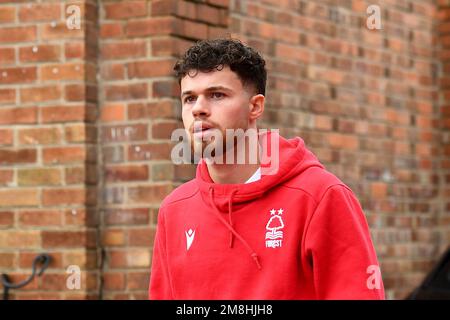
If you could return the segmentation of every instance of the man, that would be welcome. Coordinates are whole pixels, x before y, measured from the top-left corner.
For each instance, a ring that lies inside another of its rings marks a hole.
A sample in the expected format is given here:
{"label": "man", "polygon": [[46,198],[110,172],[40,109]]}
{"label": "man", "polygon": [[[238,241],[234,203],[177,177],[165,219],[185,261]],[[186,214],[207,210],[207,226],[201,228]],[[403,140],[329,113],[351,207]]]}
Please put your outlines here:
{"label": "man", "polygon": [[[149,294],[149,299],[384,299],[384,290],[375,253],[364,214],[357,199],[349,188],[326,169],[306,147],[302,139],[298,138],[288,140],[272,132],[261,134],[266,137],[255,144],[251,144],[251,136],[236,136],[226,142],[227,130],[257,131],[257,121],[264,112],[266,76],[265,62],[256,51],[236,40],[219,39],[199,42],[188,50],[174,68],[181,85],[182,119],[193,149],[202,152],[213,149],[198,165],[195,179],[177,188],[163,202],[160,209],[153,255]],[[263,163],[261,155],[270,153],[272,158],[278,157],[277,168],[266,171],[267,162]],[[230,163],[216,159],[244,152],[243,161]],[[249,161],[256,148],[258,156],[257,161]]]}

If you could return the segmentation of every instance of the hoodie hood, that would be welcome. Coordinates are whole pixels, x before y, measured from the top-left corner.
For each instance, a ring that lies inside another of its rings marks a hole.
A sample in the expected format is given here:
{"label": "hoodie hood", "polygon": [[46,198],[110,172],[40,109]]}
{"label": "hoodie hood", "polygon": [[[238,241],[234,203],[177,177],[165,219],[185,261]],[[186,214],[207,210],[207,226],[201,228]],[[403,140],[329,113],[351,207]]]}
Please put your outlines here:
{"label": "hoodie hood", "polygon": [[277,170],[263,170],[268,166],[261,165],[262,169],[262,175],[260,180],[246,184],[217,184],[213,182],[209,175],[208,169],[206,164],[203,160],[198,164],[196,174],[196,181],[205,202],[209,196],[212,189],[215,197],[214,202],[219,211],[226,212],[229,205],[227,200],[232,194],[232,201],[233,205],[238,205],[258,198],[275,187],[300,174],[307,169],[313,167],[317,167],[324,168],[315,155],[306,148],[303,140],[298,137],[291,139],[286,139],[282,137],[277,133],[269,131],[263,134],[261,147],[264,155],[268,153],[263,150],[268,147],[272,156],[276,150],[272,147],[272,141],[277,139],[278,143],[278,159],[271,162],[279,165]]}
{"label": "hoodie hood", "polygon": [[[273,132],[269,132],[260,135],[260,147],[262,148],[263,162],[268,165],[261,165],[262,176],[260,180],[246,184],[215,184],[210,177],[207,166],[205,161],[201,161],[197,167],[196,180],[200,190],[202,199],[205,203],[211,207],[212,211],[229,231],[229,247],[233,248],[235,238],[239,240],[245,248],[259,270],[263,269],[262,268],[258,255],[250,245],[233,227],[233,209],[244,206],[246,202],[252,201],[262,196],[273,188],[298,175],[310,167],[317,167],[324,168],[313,154],[306,148],[303,140],[298,137],[287,140]],[[270,157],[264,159],[264,155],[269,155]],[[224,215],[228,213],[228,218]]]}

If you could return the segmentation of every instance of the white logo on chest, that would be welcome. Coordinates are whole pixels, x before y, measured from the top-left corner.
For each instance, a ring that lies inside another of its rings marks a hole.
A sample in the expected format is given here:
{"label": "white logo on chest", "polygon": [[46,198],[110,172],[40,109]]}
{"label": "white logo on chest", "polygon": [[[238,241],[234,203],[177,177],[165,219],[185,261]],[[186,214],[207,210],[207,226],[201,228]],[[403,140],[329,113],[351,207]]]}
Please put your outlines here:
{"label": "white logo on chest", "polygon": [[281,216],[284,210],[281,207],[279,210],[271,209],[270,214],[271,216],[266,226],[266,230],[267,230],[265,238],[266,240],[266,248],[277,248],[282,246],[283,235],[283,231],[279,230],[284,228],[284,223]]}
{"label": "white logo on chest", "polygon": [[190,229],[187,231],[185,231],[186,239],[186,244],[187,250],[189,250],[193,242],[195,235],[195,230]]}

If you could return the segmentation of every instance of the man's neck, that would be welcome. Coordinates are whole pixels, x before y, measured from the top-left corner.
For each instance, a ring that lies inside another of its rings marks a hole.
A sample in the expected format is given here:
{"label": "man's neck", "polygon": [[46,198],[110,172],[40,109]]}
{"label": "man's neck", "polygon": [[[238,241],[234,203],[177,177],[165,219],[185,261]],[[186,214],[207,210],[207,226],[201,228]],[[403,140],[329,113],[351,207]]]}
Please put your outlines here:
{"label": "man's neck", "polygon": [[[260,166],[259,151],[260,148],[259,143],[256,143],[256,163],[250,161],[249,143],[248,145],[247,141],[244,145],[246,150],[245,153],[245,162],[240,164],[235,163],[233,164],[228,164],[224,163],[220,164],[214,163],[207,163],[209,174],[211,178],[215,183],[222,184],[243,184],[257,171]],[[237,151],[235,153],[234,159],[237,159]],[[226,158],[226,153],[224,156],[224,161]],[[229,153],[234,151],[228,150]]]}
{"label": "man's neck", "polygon": [[208,168],[209,174],[211,178],[215,183],[222,184],[241,184],[246,182],[258,169],[260,165],[258,164],[207,164]]}

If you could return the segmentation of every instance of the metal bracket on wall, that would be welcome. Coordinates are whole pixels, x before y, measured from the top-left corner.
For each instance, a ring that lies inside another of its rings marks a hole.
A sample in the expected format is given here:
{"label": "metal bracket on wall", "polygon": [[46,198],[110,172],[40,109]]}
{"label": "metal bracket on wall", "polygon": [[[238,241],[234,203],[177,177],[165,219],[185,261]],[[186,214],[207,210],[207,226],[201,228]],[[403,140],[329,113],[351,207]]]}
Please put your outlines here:
{"label": "metal bracket on wall", "polygon": [[8,300],[9,289],[17,289],[25,286],[33,280],[36,274],[36,270],[37,264],[42,264],[41,268],[37,274],[40,277],[48,267],[51,260],[51,256],[47,254],[40,254],[34,258],[32,265],[32,272],[31,276],[27,279],[23,281],[16,284],[11,283],[7,274],[2,274],[0,279],[2,284],[4,288],[3,295],[3,300]]}

